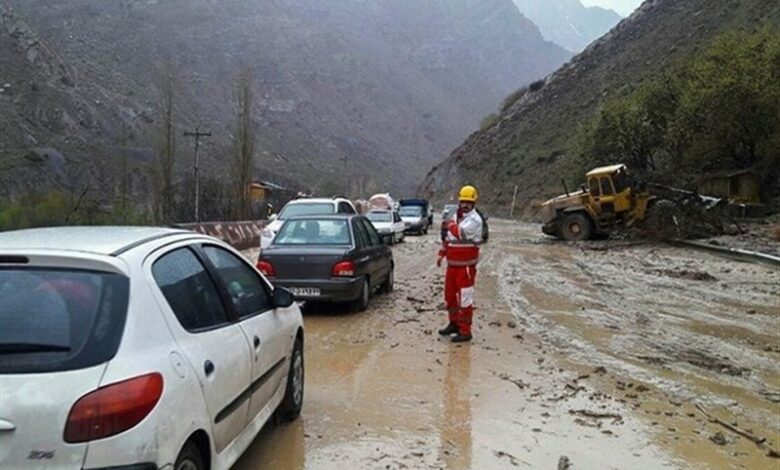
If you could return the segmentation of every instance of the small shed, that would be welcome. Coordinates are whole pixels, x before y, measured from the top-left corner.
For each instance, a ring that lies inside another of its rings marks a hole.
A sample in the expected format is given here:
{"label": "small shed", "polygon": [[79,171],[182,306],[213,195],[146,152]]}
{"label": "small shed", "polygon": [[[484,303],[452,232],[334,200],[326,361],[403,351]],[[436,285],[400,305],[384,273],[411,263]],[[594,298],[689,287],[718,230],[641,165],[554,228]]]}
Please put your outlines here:
{"label": "small shed", "polygon": [[760,181],[758,175],[751,169],[739,170],[707,174],[700,178],[698,182],[698,193],[702,195],[717,197],[729,200],[730,203],[745,204],[760,204]]}
{"label": "small shed", "polygon": [[250,196],[253,201],[260,201],[264,200],[270,196],[271,191],[270,187],[262,183],[258,182],[250,183]]}

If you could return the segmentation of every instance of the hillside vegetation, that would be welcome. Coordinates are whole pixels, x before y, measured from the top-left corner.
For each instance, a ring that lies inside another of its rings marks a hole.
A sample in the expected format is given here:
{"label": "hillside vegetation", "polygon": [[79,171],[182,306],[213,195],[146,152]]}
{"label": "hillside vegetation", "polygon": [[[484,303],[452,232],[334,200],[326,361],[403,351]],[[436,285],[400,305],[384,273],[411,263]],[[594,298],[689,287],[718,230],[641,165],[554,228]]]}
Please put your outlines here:
{"label": "hillside vegetation", "polygon": [[[729,2],[714,2],[703,0],[655,0],[645,2],[637,11],[545,80],[528,88],[524,87],[509,97],[497,117],[483,124],[483,129],[473,134],[444,161],[432,169],[420,191],[439,200],[449,198],[460,184],[475,183],[481,190],[483,204],[508,211],[514,187],[518,185],[518,201],[525,215],[531,215],[542,200],[560,192],[560,176],[568,176],[578,185],[583,178],[579,172],[584,166],[582,140],[582,126],[592,122],[609,103],[616,103],[675,73],[680,63],[701,55],[721,35],[741,31],[749,33],[770,27],[766,34],[775,35],[780,21],[780,3],[760,0],[736,0]],[[705,106],[712,87],[690,81],[687,85],[700,88],[687,96],[697,99],[701,107],[686,102],[679,110],[679,118],[709,112]],[[706,148],[697,143],[682,149],[666,147],[667,151],[685,151],[686,159],[692,166],[699,158],[697,172],[715,168],[721,163],[701,165],[701,158],[709,159]],[[689,135],[689,142],[699,142],[701,135]],[[680,153],[670,153],[669,159],[682,158]],[[707,120],[694,121],[695,125],[707,125]],[[726,63],[723,71],[734,64]],[[706,61],[697,63],[705,67]]]}
{"label": "hillside vegetation", "polygon": [[626,163],[637,173],[647,178],[677,185],[690,185],[701,173],[752,168],[762,178],[765,201],[780,193],[780,62],[780,30],[768,26],[756,33],[735,32],[725,33],[702,50],[658,77],[647,81],[630,94],[609,100],[595,119],[581,126],[575,148],[575,157],[581,165],[578,174],[593,166],[619,161]]}

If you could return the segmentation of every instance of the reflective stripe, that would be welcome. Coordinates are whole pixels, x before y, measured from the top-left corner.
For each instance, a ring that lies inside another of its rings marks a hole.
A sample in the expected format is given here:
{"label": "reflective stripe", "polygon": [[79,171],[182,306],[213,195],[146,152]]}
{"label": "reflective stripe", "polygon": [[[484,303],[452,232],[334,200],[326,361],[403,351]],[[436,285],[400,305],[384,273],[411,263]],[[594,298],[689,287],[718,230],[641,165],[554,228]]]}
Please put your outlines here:
{"label": "reflective stripe", "polygon": [[476,259],[463,261],[457,260],[459,261],[448,260],[448,266],[457,267],[470,266],[474,266],[478,264],[479,258]]}

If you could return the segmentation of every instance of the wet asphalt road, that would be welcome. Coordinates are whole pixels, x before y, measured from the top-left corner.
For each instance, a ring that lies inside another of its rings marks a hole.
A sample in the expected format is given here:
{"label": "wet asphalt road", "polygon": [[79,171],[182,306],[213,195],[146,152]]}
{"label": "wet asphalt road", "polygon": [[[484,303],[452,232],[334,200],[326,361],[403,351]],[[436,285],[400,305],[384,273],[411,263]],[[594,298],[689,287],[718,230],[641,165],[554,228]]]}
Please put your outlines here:
{"label": "wet asphalt road", "polygon": [[[554,468],[567,459],[575,469],[736,468],[777,468],[779,462],[766,454],[780,445],[780,273],[767,267],[741,264],[670,247],[605,241],[582,244],[554,243],[539,234],[536,225],[491,220],[491,243],[484,249],[478,277],[474,343],[455,346],[434,332],[447,322],[441,305],[443,271],[434,268],[437,236],[411,237],[393,249],[396,262],[396,292],[375,296],[368,312],[352,313],[341,307],[306,307],[306,391],[302,418],[291,424],[266,426],[235,469],[449,468],[453,469]],[[768,440],[760,446],[707,419],[701,410]]]}

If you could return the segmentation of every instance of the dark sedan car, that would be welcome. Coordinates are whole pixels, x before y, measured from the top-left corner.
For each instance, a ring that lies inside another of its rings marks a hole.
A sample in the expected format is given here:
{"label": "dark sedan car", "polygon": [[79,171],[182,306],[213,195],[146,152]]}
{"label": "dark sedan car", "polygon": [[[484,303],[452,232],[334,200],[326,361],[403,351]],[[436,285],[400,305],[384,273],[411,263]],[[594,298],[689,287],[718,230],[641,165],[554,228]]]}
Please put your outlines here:
{"label": "dark sedan car", "polygon": [[385,244],[369,220],[362,216],[340,214],[335,215],[295,217],[286,220],[269,246],[261,251],[256,266],[276,285],[286,287],[299,300],[338,302],[352,302],[357,310],[366,310],[371,294],[378,289],[388,292],[393,290],[394,276],[394,263],[391,249]]}

